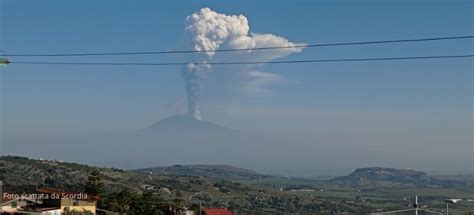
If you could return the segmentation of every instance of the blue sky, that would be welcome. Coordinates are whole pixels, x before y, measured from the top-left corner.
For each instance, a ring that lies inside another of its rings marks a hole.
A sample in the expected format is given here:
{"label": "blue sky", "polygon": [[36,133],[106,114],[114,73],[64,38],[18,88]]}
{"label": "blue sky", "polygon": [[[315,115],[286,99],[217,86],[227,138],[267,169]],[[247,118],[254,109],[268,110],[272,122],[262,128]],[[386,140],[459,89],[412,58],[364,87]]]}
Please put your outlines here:
{"label": "blue sky", "polygon": [[[169,50],[180,49],[184,31],[184,19],[204,7],[229,15],[243,14],[248,18],[251,32],[279,35],[293,42],[324,43],[473,35],[473,5],[471,1],[273,1],[115,1],[3,0],[1,4],[1,28],[0,49],[9,54],[31,53],[112,52]],[[472,59],[441,60],[274,65],[266,65],[261,70],[285,77],[283,82],[267,87],[269,93],[252,95],[229,91],[222,92],[221,76],[212,74],[203,86],[202,104],[205,119],[236,128],[266,131],[278,129],[290,132],[313,127],[330,134],[366,133],[367,137],[363,142],[375,136],[406,139],[430,136],[429,140],[451,139],[472,162]],[[166,116],[184,112],[185,93],[179,67],[72,66],[20,65],[11,64],[0,73],[4,133],[14,135],[38,135],[132,130],[147,126]],[[473,54],[473,40],[449,41],[345,47],[325,47],[306,49],[283,59],[311,59]],[[153,56],[58,58],[29,58],[11,57],[11,61],[57,61],[156,62],[183,61],[183,55],[157,55]],[[288,116],[282,121],[281,113]],[[215,68],[215,74],[222,72]]]}

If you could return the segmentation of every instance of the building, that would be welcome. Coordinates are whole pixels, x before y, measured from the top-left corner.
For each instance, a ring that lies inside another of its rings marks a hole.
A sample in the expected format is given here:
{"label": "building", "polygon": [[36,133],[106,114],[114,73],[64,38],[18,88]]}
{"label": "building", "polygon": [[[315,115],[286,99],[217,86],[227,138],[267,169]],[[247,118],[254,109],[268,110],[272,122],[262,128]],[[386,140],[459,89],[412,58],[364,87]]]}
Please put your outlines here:
{"label": "building", "polygon": [[81,212],[90,215],[96,215],[96,207],[99,196],[93,196],[81,193],[71,192],[67,192],[56,189],[48,188],[39,188],[35,194],[43,197],[34,199],[22,198],[17,195],[2,195],[0,215],[53,215],[57,215],[68,214],[68,212]]}
{"label": "building", "polygon": [[205,214],[208,215],[233,215],[233,212],[227,209],[221,208],[210,208],[208,209],[204,209]]}
{"label": "building", "polygon": [[45,207],[56,207],[60,208],[61,213],[69,212],[73,211],[82,212],[89,212],[94,215],[96,214],[96,210],[97,202],[100,198],[97,196],[88,195],[83,193],[71,192],[67,192],[56,189],[48,188],[41,188],[36,191],[41,194],[46,194],[50,196],[56,196],[60,198],[50,198],[43,201],[42,206]]}
{"label": "building", "polygon": [[111,211],[103,209],[97,208],[96,211],[96,215],[120,215],[120,213],[118,212]]}
{"label": "building", "polygon": [[0,214],[3,215],[22,215],[26,214],[31,215],[61,215],[60,208],[56,207],[42,207],[41,205],[42,201],[34,200],[29,198],[13,197],[16,195],[12,194],[11,195],[7,194],[2,196],[0,207],[1,207]]}
{"label": "building", "polygon": [[371,215],[379,215],[386,214],[403,215],[445,215],[441,212],[433,211],[425,209],[417,209],[419,210],[413,209],[403,209],[405,210],[391,211],[375,213],[371,213]]}
{"label": "building", "polygon": [[15,195],[6,193],[4,194],[2,193],[0,201],[0,214],[3,215],[17,214],[22,213],[22,208],[25,207],[35,205],[36,203],[35,201],[30,199],[26,198],[15,197]]}
{"label": "building", "polygon": [[196,215],[196,213],[194,211],[190,210],[185,210],[183,213],[183,215]]}

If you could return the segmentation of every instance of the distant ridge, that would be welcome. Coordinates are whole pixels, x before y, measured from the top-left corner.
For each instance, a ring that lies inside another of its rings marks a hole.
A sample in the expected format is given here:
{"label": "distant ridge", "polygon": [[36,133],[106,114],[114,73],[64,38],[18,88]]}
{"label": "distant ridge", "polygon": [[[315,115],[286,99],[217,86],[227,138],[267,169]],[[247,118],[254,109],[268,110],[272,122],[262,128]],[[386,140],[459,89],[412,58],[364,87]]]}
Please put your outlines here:
{"label": "distant ridge", "polygon": [[135,171],[147,173],[171,175],[190,176],[197,176],[216,179],[227,180],[239,180],[256,179],[263,178],[271,176],[264,175],[252,170],[225,165],[175,165],[171,166],[155,167],[135,170]]}
{"label": "distant ridge", "polygon": [[332,182],[340,185],[353,186],[391,186],[395,185],[404,186],[431,186],[435,187],[440,186],[446,187],[457,186],[452,181],[442,180],[429,176],[424,172],[419,171],[410,169],[400,169],[380,167],[369,167],[365,168],[361,168],[357,169],[352,173],[346,176],[339,177],[329,180]]}

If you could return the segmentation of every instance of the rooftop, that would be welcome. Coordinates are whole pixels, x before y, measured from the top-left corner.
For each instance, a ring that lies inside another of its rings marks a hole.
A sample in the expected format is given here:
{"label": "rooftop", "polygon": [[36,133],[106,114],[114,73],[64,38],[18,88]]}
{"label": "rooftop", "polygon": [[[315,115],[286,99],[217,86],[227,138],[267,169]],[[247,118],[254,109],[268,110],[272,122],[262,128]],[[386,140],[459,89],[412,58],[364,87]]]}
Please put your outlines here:
{"label": "rooftop", "polygon": [[[64,195],[85,195],[84,193],[74,192],[67,192],[59,189],[44,187],[37,189],[37,192],[48,194],[56,194],[61,196]],[[87,194],[87,198],[85,199],[78,199],[76,200],[87,201],[96,201],[100,200],[100,196],[90,195]]]}
{"label": "rooftop", "polygon": [[233,215],[233,212],[227,209],[219,208],[211,208],[209,209],[204,209],[206,215]]}

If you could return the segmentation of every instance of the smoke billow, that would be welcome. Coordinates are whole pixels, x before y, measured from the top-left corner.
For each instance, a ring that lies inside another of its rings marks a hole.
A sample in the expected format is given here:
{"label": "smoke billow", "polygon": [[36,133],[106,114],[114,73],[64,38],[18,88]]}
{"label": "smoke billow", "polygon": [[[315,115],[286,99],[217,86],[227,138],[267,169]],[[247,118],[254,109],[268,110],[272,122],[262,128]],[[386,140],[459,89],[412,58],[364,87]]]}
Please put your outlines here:
{"label": "smoke billow", "polygon": [[[183,70],[182,75],[185,81],[188,103],[188,114],[192,117],[201,120],[201,114],[199,108],[199,102],[201,83],[212,70],[210,63],[214,59],[224,60],[231,59],[234,61],[242,60],[247,60],[267,62],[277,58],[284,57],[292,53],[300,52],[303,48],[296,48],[276,49],[261,51],[245,51],[229,53],[219,53],[213,51],[221,48],[238,49],[249,49],[261,47],[280,46],[288,46],[301,45],[290,42],[284,38],[270,34],[249,34],[250,29],[247,18],[242,15],[227,15],[217,13],[208,8],[204,8],[199,11],[186,18],[185,26],[187,47],[193,50],[205,52],[189,55],[186,60],[190,62]],[[257,89],[263,85],[280,78],[277,75],[254,70],[255,65],[244,65],[242,66],[235,66],[225,70],[239,72],[243,82],[248,83],[239,85],[253,89]]]}
{"label": "smoke billow", "polygon": [[185,84],[188,102],[188,114],[194,118],[200,120],[202,119],[201,114],[199,108],[199,102],[198,100],[200,96],[200,84],[201,80],[205,78],[207,73],[211,71],[211,66],[206,62],[208,61],[204,60],[199,64],[189,63],[186,67],[182,74],[185,81]]}

